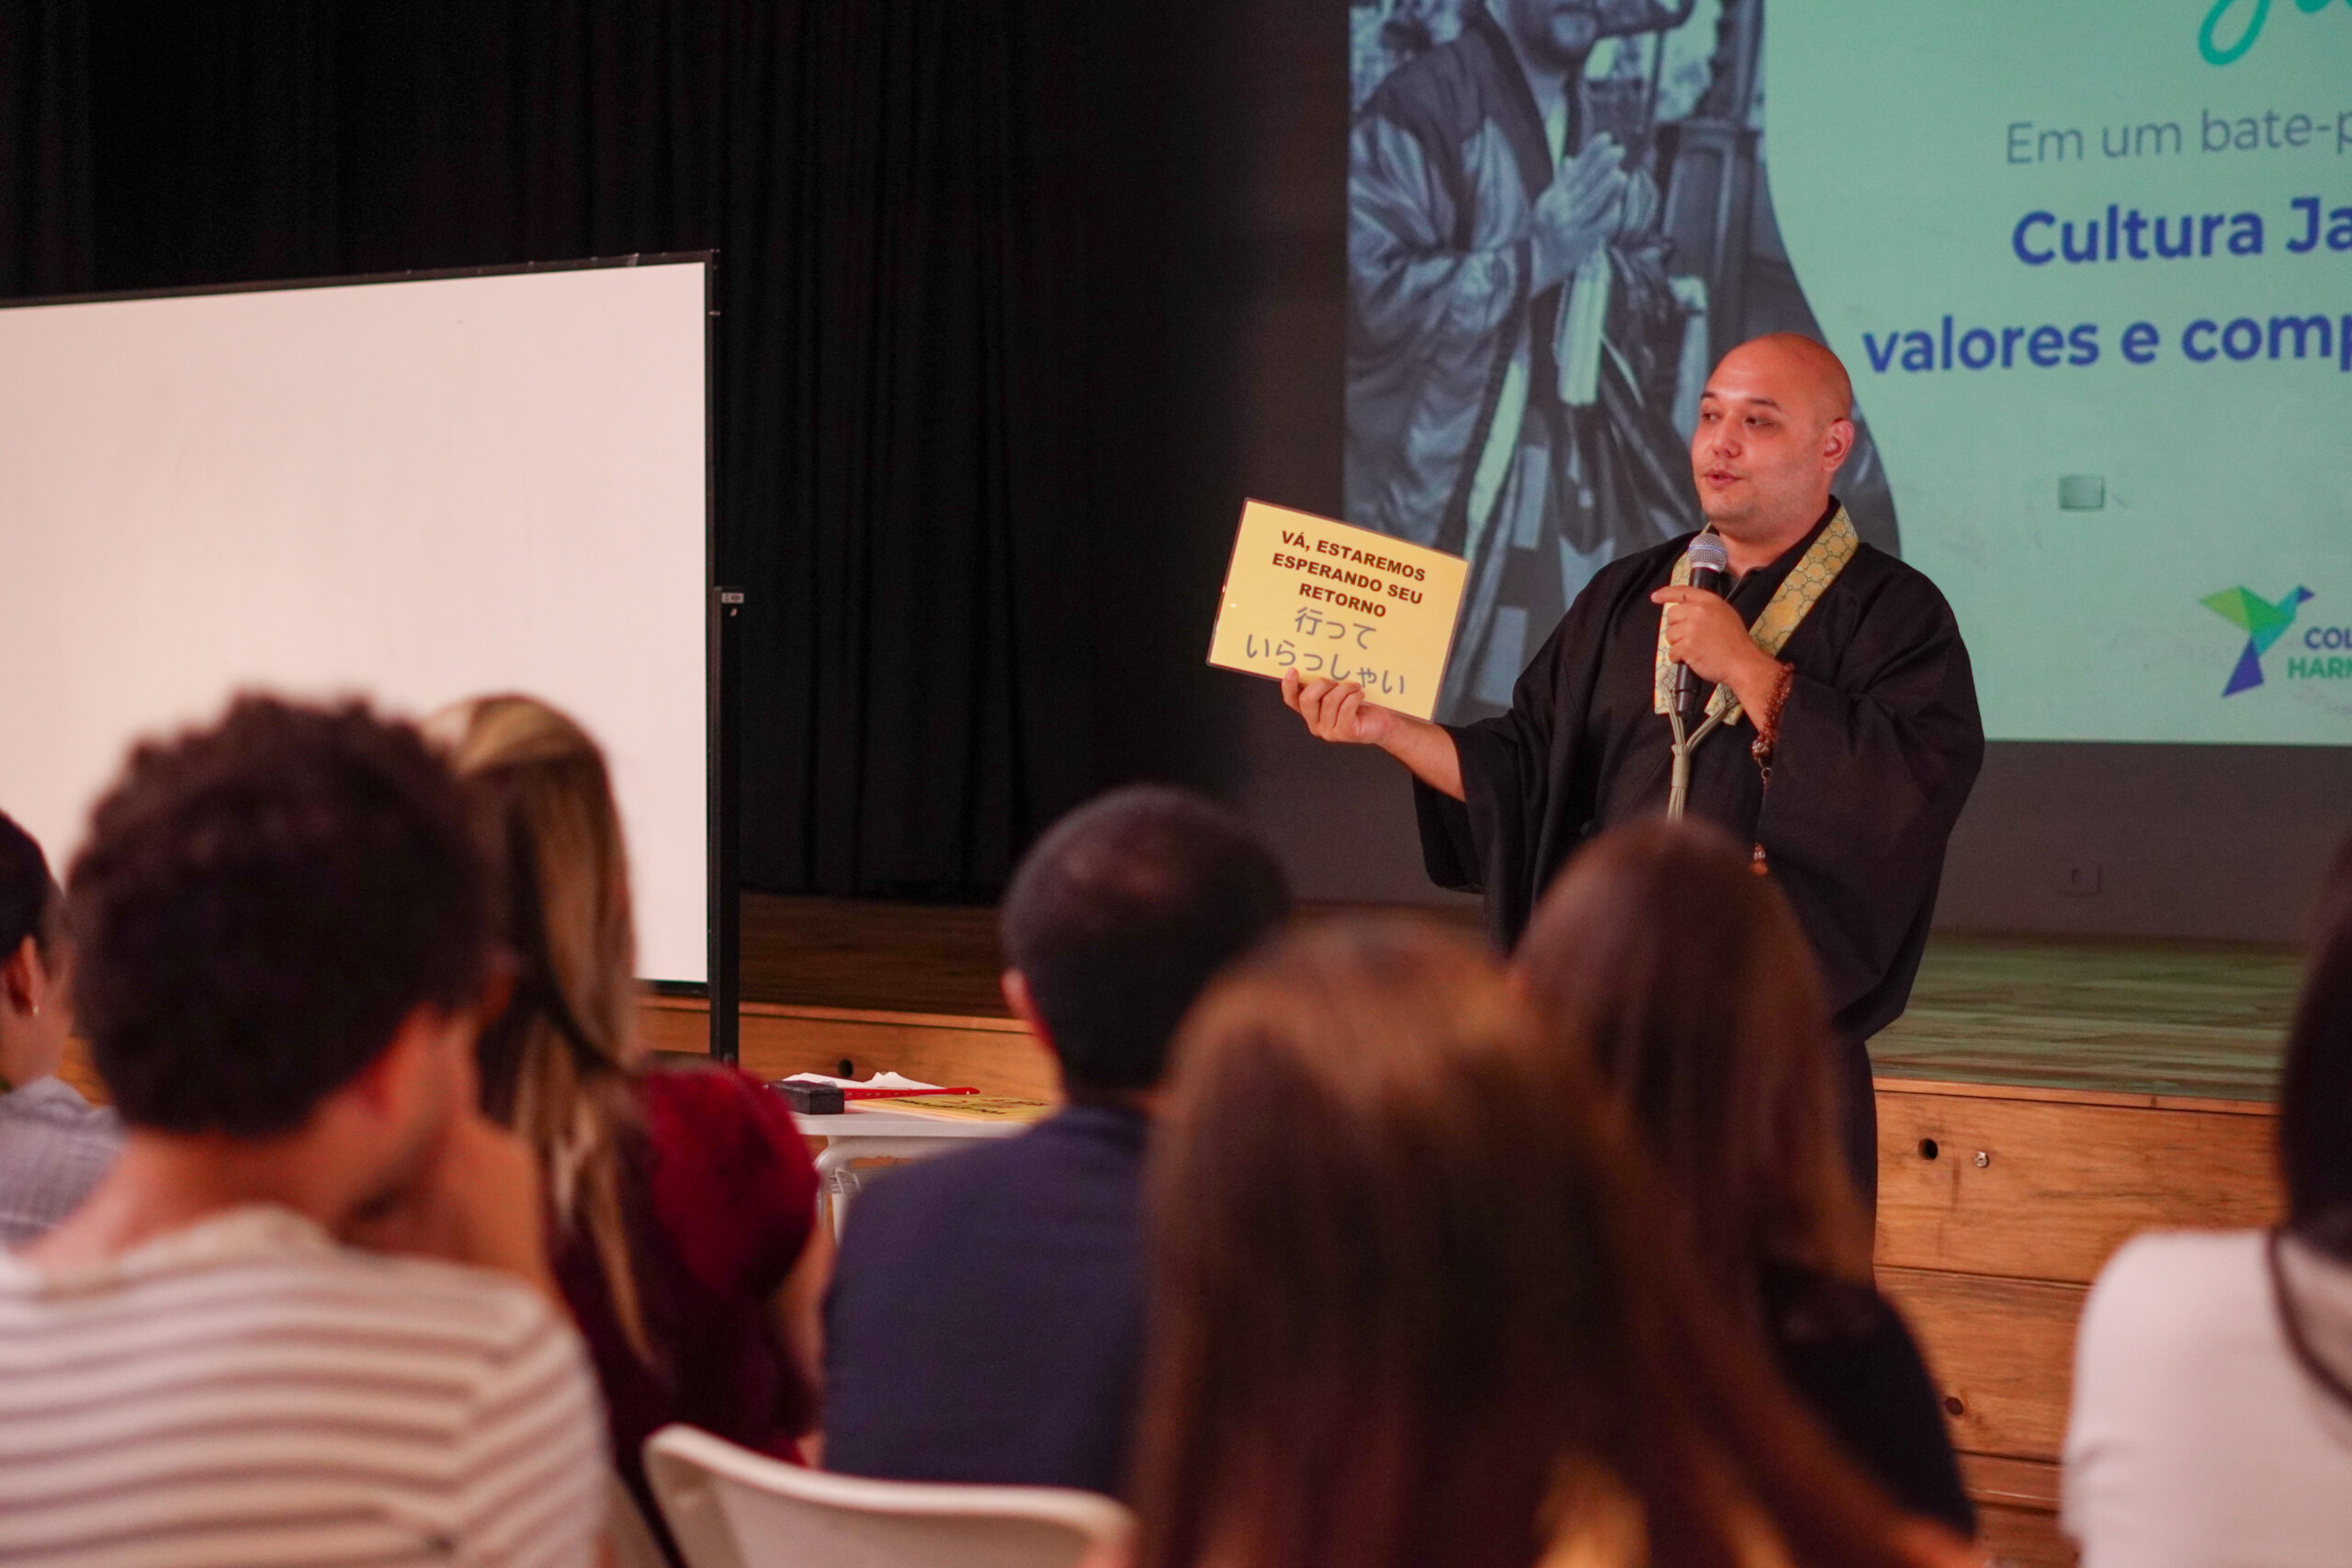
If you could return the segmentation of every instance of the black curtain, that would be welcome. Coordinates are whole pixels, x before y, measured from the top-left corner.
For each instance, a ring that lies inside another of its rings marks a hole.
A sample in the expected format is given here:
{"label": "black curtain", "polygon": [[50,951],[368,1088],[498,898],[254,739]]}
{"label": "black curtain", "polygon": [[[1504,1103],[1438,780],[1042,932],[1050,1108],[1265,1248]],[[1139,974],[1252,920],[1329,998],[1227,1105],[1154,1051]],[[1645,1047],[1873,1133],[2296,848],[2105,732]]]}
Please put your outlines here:
{"label": "black curtain", "polygon": [[717,248],[723,304],[718,332],[721,580],[746,588],[742,851],[747,883],[768,890],[945,899],[990,897],[1027,837],[1100,780],[1093,744],[1093,453],[1110,436],[1086,415],[1102,361],[1103,260],[1138,243],[1115,196],[1135,186],[1117,150],[1135,84],[1112,64],[1122,7],[1069,0],[856,0],[685,5],[638,0],[0,0],[0,290],[18,297]]}
{"label": "black curtain", "polygon": [[74,0],[11,0],[0,6],[0,296],[69,292],[92,287],[93,263],[86,17]]}

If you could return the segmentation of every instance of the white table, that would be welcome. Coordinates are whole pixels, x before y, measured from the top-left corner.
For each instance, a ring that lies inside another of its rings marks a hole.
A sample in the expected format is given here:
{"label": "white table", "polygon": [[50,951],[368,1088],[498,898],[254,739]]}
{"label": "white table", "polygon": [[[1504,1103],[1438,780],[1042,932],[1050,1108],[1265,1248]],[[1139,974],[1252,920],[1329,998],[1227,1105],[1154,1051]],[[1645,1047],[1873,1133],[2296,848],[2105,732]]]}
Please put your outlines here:
{"label": "white table", "polygon": [[962,1144],[1019,1135],[1035,1123],[1012,1121],[968,1121],[885,1110],[853,1110],[835,1114],[794,1113],[797,1126],[805,1136],[826,1139],[826,1146],[815,1157],[820,1201],[828,1204],[834,1235],[838,1241],[849,1202],[862,1188],[863,1178],[853,1165],[864,1159],[919,1160],[951,1152]]}

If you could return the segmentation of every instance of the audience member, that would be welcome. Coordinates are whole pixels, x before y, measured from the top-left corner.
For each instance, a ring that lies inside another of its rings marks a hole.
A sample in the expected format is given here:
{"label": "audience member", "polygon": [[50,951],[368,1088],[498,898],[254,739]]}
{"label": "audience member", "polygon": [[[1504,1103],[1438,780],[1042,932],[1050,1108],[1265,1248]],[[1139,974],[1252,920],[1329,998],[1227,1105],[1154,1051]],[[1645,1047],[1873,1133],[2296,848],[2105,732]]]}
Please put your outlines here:
{"label": "audience member", "polygon": [[2277,1127],[2288,1212],[2278,1230],[2144,1235],[2128,1243],[2103,1269],[2080,1321],[2064,1469],[2063,1526],[2080,1546],[2085,1568],[2203,1568],[2224,1563],[2281,1568],[2341,1564],[2352,1554],[2352,845],[2338,855],[2323,895],[2313,959],[2287,1043]]}
{"label": "audience member", "polygon": [[605,1393],[616,1467],[650,1525],[662,1525],[643,1472],[642,1443],[662,1426],[679,1421],[779,1457],[797,1457],[797,1439],[815,1424],[818,1313],[831,1247],[815,1226],[817,1179],[807,1146],[780,1095],[730,1067],[649,1070],[638,1046],[634,931],[627,851],[604,757],[594,740],[566,715],[528,697],[502,694],[458,705],[427,722],[469,784],[504,870],[505,940],[519,965],[509,1007],[480,1037],[483,1107],[534,1149],[550,1195],[556,1277],[585,1337]]}
{"label": "audience member", "polygon": [[41,1235],[74,1208],[103,1175],[121,1145],[120,1122],[110,1110],[92,1106],[70,1085],[55,1076],[72,1033],[73,1019],[59,920],[62,898],[39,844],[8,817],[0,813],[0,1246],[19,1246]]}
{"label": "audience member", "polygon": [[1152,1351],[1137,1472],[1140,1568],[1584,1566],[1960,1562],[1965,1553],[1940,1528],[1897,1515],[1810,1423],[1676,1248],[1657,1244],[1667,1223],[1636,1145],[1547,1039],[1490,960],[1466,944],[1420,926],[1331,924],[1289,939],[1204,995],[1180,1038],[1148,1211],[1156,1251]]}
{"label": "audience member", "polygon": [[1653,818],[1604,835],[1576,856],[1542,901],[1519,948],[1514,967],[1557,1043],[1615,1093],[1685,1212],[1697,1257],[1726,1301],[1760,1327],[1786,1382],[1848,1451],[1902,1506],[1971,1536],[1976,1528],[1932,1382],[1903,1319],[1872,1288],[1871,1221],[1852,1189],[1839,1136],[1831,1032],[1810,948],[1784,898],[1730,840],[1710,827]]}
{"label": "audience member", "polygon": [[354,705],[322,711],[247,696],[213,728],[140,747],[96,812],[72,875],[67,914],[78,1014],[128,1133],[122,1155],[82,1206],[28,1249],[0,1255],[0,1559],[20,1563],[243,1568],[264,1562],[582,1564],[594,1554],[605,1475],[593,1384],[579,1340],[555,1305],[543,1252],[537,1182],[527,1152],[476,1111],[472,1057],[488,953],[488,876],[458,783],[415,731]]}
{"label": "audience member", "polygon": [[1187,1008],[1214,974],[1280,924],[1289,898],[1278,863],[1242,824],[1204,799],[1167,788],[1130,788],[1108,795],[1062,819],[1029,852],[1012,883],[1001,913],[1007,1004],[1057,1060],[1069,1107],[1023,1135],[892,1173],[871,1186],[851,1215],[828,1311],[826,1463],[836,1471],[908,1480],[1036,1483],[1122,1493],[1140,1364],[1145,1282],[1139,1195],[1148,1125],[1170,1039]]}

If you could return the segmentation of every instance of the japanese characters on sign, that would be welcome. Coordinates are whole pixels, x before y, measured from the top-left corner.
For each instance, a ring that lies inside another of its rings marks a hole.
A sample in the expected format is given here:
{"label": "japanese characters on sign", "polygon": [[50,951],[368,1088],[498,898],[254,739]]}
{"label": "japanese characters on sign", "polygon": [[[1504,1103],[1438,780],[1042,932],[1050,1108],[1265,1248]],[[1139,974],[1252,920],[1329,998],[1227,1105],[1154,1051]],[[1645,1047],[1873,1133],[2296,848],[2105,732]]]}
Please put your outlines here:
{"label": "japanese characters on sign", "polygon": [[1244,509],[1208,657],[1212,665],[1275,679],[1293,667],[1305,678],[1360,682],[1368,701],[1416,717],[1430,718],[1434,708],[1462,599],[1467,565],[1462,558],[1334,521],[1252,501]]}

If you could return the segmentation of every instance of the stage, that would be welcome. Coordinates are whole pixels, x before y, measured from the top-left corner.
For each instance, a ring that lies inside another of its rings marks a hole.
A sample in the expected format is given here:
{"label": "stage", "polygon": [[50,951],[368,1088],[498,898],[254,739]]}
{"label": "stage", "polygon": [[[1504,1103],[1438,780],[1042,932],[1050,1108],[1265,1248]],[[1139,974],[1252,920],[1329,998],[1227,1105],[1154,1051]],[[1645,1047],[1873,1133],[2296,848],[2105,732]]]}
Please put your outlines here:
{"label": "stage", "polygon": [[1907,1015],[1874,1043],[1880,1126],[1879,1283],[1910,1317],[1927,1348],[1995,1557],[2029,1564],[2072,1562],[2054,1519],[2075,1325],[2086,1288],[2117,1245],[2147,1227],[2265,1225],[2277,1214],[2273,1099],[2278,1058],[2301,970],[2295,953],[2274,947],[1949,936],[1931,941]]}
{"label": "stage", "polygon": [[[1910,1316],[1927,1348],[1996,1561],[2036,1565],[2074,1561],[2054,1526],[2075,1322],[2100,1263],[2129,1235],[2146,1227],[2262,1225],[2276,1215],[2273,1088],[2301,966],[2292,950],[2267,946],[1945,934],[1930,942],[1906,1016],[1874,1043],[1880,1119],[1879,1282]],[[1001,964],[991,910],[752,897],[745,904],[743,1066],[756,1072],[895,1070],[1001,1093],[1051,1096],[1052,1064],[1007,1015],[996,987]],[[668,1049],[700,1049],[703,1020],[691,1001],[650,1002],[649,1035]],[[1308,919],[1350,912],[1328,904],[1306,909]],[[1451,910],[1440,916],[1475,932],[1475,921]]]}
{"label": "stage", "polygon": [[[1872,1043],[1880,1076],[2120,1094],[2267,1101],[2300,971],[2300,956],[2285,947],[2098,939],[2010,938],[1939,933],[1928,949],[1906,1016]],[[994,909],[748,895],[743,901],[743,999],[754,1005],[1002,1019],[1008,1016],[997,986],[1001,966]],[[1457,909],[1407,911],[1476,933],[1476,918]],[[1311,919],[1366,911],[1371,907],[1311,903],[1303,911]]]}

